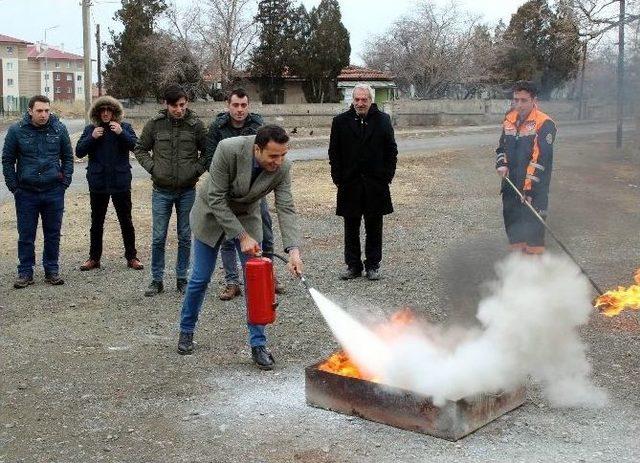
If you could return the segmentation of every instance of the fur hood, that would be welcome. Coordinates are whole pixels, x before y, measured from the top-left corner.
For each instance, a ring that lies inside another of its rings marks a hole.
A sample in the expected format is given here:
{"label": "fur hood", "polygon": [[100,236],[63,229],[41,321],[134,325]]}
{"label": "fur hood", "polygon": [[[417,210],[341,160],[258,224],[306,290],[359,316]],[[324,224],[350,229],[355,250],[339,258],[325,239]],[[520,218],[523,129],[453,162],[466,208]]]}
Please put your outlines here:
{"label": "fur hood", "polygon": [[89,118],[94,125],[100,125],[101,121],[99,112],[100,108],[107,106],[112,108],[114,113],[113,120],[121,124],[123,117],[124,112],[122,104],[117,100],[110,96],[101,96],[94,101],[89,112]]}

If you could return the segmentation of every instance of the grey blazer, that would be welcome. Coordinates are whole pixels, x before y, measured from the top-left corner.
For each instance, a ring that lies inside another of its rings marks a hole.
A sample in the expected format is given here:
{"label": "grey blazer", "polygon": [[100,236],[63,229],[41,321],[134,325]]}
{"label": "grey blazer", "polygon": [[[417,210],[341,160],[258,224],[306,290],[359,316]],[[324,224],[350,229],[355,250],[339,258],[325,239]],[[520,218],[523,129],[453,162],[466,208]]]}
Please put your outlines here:
{"label": "grey blazer", "polygon": [[291,162],[287,159],[276,172],[262,171],[250,187],[253,162],[253,151],[255,135],[234,137],[222,140],[216,149],[209,171],[209,176],[204,176],[198,189],[193,207],[190,214],[190,224],[194,237],[214,248],[223,235],[233,239],[245,230],[255,241],[262,242],[262,222],[259,201],[271,191],[275,192],[275,203],[284,249],[299,246],[299,233],[291,188]]}

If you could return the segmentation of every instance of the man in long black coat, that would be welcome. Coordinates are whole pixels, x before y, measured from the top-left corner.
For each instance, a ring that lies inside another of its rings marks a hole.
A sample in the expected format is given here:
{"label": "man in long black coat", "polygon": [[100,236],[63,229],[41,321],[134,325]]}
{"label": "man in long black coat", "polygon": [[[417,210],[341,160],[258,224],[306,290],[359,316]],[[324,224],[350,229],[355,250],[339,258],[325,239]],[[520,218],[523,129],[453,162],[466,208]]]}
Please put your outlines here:
{"label": "man in long black coat", "polygon": [[[333,118],[330,138],[329,153],[332,181],[338,187],[336,215],[344,217],[344,254],[347,270],[340,277],[345,280],[361,277],[364,267],[368,279],[377,281],[380,277],[379,269],[382,256],[382,244],[383,216],[393,211],[389,185],[394,177],[397,159],[397,149],[390,117],[379,109],[373,101],[373,88],[364,84],[357,84],[353,91],[353,103],[349,110]],[[360,230],[362,216],[365,224],[365,262],[361,261]]]}

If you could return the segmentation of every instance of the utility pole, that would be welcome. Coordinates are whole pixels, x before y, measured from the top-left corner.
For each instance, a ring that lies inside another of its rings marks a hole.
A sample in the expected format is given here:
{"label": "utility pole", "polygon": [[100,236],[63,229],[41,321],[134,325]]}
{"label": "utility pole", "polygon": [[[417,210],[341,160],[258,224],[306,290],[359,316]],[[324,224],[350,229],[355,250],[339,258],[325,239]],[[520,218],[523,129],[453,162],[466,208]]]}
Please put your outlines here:
{"label": "utility pole", "polygon": [[92,82],[91,61],[90,23],[90,0],[82,0],[83,39],[84,65],[84,86],[85,108],[85,123],[89,124],[88,114],[91,104],[91,86]]}
{"label": "utility pole", "polygon": [[97,82],[98,90],[98,95],[101,96],[102,94],[102,78],[101,71],[102,73],[101,66],[101,52],[100,29],[100,24],[96,24],[96,32],[97,66],[97,70],[98,84]]}
{"label": "utility pole", "polygon": [[579,121],[587,118],[584,92],[585,76],[587,53],[587,39],[585,38],[582,44],[582,53],[581,72],[579,90],[579,100],[578,117]]}
{"label": "utility pole", "polygon": [[616,148],[621,149],[622,147],[622,131],[624,112],[624,46],[625,40],[624,36],[625,20],[625,0],[619,0],[620,7],[619,12],[619,29],[617,75],[617,119],[616,142]]}

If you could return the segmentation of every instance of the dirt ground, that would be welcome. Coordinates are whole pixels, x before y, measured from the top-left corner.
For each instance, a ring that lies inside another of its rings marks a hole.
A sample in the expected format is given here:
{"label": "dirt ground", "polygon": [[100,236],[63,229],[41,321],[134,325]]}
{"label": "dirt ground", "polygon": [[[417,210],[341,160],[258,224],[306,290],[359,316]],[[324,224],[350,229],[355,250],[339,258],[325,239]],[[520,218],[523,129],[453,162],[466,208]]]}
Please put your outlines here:
{"label": "dirt ground", "polygon": [[[425,461],[576,462],[640,462],[640,326],[638,313],[625,313],[611,320],[594,313],[582,334],[593,362],[595,383],[607,389],[611,403],[603,409],[555,409],[548,406],[535,384],[529,385],[527,404],[455,443],[305,406],[303,369],[336,349],[332,335],[300,284],[286,278],[288,293],[281,298],[278,322],[267,330],[278,369],[259,372],[250,360],[242,300],[223,303],[215,297],[223,274],[217,269],[196,334],[197,348],[193,356],[181,357],[175,353],[180,297],[174,290],[175,231],[168,236],[166,293],[154,298],[142,297],[149,273],[126,269],[115,214],[109,210],[102,269],[88,274],[77,269],[88,253],[88,193],[68,192],[61,251],[62,272],[67,281],[63,287],[45,286],[41,269],[36,270],[36,284],[24,290],[12,290],[16,259],[15,215],[12,203],[0,204],[0,351],[0,462],[421,462]],[[481,283],[492,277],[492,264],[504,254],[505,241],[491,145],[472,150],[430,152],[400,158],[393,189],[396,212],[385,220],[384,278],[379,282],[337,280],[342,266],[342,224],[334,213],[334,193],[325,161],[300,162],[295,164],[294,187],[304,241],[302,250],[309,280],[322,292],[360,314],[385,317],[401,307],[412,306],[423,318],[439,324],[472,323]],[[602,287],[628,283],[639,264],[640,188],[637,154],[617,153],[610,142],[592,136],[570,145],[559,134],[551,198],[550,224]],[[140,259],[148,266],[150,259],[150,184],[141,180],[134,185],[134,214]]]}

